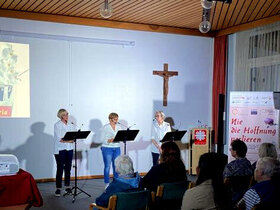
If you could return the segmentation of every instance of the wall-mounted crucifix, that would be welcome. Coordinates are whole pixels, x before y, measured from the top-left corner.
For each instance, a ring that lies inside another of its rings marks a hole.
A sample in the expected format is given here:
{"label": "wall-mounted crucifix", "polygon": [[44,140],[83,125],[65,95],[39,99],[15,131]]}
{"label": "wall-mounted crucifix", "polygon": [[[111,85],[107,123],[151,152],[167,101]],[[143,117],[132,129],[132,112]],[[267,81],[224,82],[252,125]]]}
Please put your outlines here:
{"label": "wall-mounted crucifix", "polygon": [[164,64],[164,70],[162,71],[157,70],[153,71],[153,75],[157,75],[163,77],[164,82],[163,83],[163,106],[167,106],[167,101],[168,89],[168,85],[169,77],[176,76],[178,76],[178,72],[176,71],[168,71],[168,64]]}

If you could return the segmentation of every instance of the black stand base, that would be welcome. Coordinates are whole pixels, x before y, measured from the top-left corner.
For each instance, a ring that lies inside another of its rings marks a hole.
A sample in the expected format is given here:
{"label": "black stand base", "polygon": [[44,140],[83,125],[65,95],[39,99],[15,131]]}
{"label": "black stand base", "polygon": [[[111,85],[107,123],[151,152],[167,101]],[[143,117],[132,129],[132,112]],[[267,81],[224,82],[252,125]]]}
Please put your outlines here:
{"label": "black stand base", "polygon": [[[72,187],[72,193],[66,193],[62,196],[70,195],[73,195],[72,203],[76,202],[75,201],[77,196],[82,193],[86,194],[87,196],[91,197],[91,195],[86,192],[78,187]],[[77,190],[79,190],[78,194],[77,191]]]}
{"label": "black stand base", "polygon": [[[64,135],[68,137],[67,138],[65,137],[63,138],[69,140],[74,141],[74,155],[75,163],[73,167],[75,168],[75,184],[73,188],[72,186],[72,192],[67,192],[62,196],[69,195],[73,195],[73,198],[72,203],[74,203],[76,199],[77,195],[81,194],[79,193],[84,193],[90,197],[92,196],[90,195],[81,189],[77,187],[77,139],[83,139],[87,138],[87,137],[90,132],[91,131],[81,131],[80,129],[76,132],[68,132]],[[77,193],[77,191],[78,190],[81,192]],[[73,192],[74,189],[74,194]]]}

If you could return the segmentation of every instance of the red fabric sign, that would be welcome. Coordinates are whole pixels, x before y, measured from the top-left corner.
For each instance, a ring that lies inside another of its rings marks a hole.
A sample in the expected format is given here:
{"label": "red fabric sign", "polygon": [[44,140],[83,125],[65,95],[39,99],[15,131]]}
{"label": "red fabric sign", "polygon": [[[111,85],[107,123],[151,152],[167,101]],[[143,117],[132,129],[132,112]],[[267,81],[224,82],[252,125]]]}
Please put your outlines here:
{"label": "red fabric sign", "polygon": [[197,145],[205,145],[207,140],[207,129],[195,129],[194,132],[194,144]]}
{"label": "red fabric sign", "polygon": [[43,200],[40,193],[38,189],[35,181],[31,174],[21,169],[20,169],[18,173],[16,175],[6,176],[0,176],[0,207],[4,207],[9,206],[26,204],[28,203],[36,207],[39,207],[43,205]]}

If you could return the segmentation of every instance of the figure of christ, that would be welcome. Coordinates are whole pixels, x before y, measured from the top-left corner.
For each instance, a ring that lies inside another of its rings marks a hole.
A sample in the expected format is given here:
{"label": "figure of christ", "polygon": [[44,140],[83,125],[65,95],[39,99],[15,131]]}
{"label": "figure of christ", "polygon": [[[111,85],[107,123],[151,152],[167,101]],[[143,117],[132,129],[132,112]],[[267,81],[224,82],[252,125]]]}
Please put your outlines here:
{"label": "figure of christ", "polygon": [[163,71],[159,71],[157,70],[153,71],[153,75],[157,75],[163,77],[163,106],[167,106],[167,99],[169,87],[168,83],[169,81],[169,77],[176,76],[178,76],[178,72],[176,71],[168,71],[168,64],[164,64],[164,69]]}

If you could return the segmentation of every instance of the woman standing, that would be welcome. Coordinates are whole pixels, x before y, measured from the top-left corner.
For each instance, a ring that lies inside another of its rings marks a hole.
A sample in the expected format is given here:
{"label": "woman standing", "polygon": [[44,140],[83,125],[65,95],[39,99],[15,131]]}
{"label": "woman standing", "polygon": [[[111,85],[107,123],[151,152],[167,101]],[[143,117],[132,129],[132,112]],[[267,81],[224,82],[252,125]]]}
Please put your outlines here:
{"label": "woman standing", "polygon": [[152,152],[153,166],[157,165],[158,163],[159,156],[161,152],[161,144],[160,142],[166,133],[171,131],[171,129],[170,124],[164,121],[165,117],[165,114],[161,111],[156,111],[155,116],[156,122],[153,123],[152,130],[152,138],[151,136],[152,141],[151,152]]}
{"label": "woman standing", "polygon": [[115,136],[120,128],[118,125],[118,114],[116,113],[110,113],[108,119],[109,117],[109,123],[104,126],[102,132],[101,137],[102,143],[103,141],[101,148],[103,157],[104,165],[104,174],[105,190],[108,186],[109,184],[109,180],[110,166],[112,162],[112,164],[114,177],[118,177],[118,176],[115,170],[115,160],[120,154],[120,144],[118,143],[114,143],[113,141]]}
{"label": "woman standing", "polygon": [[72,192],[70,185],[70,175],[72,163],[73,153],[73,145],[74,141],[73,140],[69,141],[65,141],[62,139],[64,136],[66,132],[74,130],[74,126],[72,124],[68,123],[68,112],[64,109],[60,109],[57,114],[57,116],[60,120],[54,125],[54,133],[55,149],[55,153],[54,153],[57,166],[56,177],[56,187],[55,196],[59,197],[61,193],[62,183],[62,179],[63,171],[64,169],[65,178],[64,182],[65,186],[65,190],[68,194]]}

